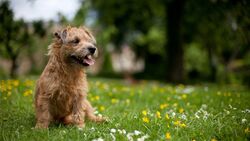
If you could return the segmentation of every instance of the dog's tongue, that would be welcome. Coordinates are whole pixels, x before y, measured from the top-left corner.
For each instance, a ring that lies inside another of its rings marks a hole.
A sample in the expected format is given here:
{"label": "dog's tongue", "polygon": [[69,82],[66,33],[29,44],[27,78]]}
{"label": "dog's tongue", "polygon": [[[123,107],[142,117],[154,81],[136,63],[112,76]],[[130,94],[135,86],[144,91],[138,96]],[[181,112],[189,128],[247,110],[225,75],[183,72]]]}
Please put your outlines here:
{"label": "dog's tongue", "polygon": [[83,63],[90,65],[88,66],[90,66],[94,64],[96,62],[92,59],[91,55],[88,55],[84,58]]}

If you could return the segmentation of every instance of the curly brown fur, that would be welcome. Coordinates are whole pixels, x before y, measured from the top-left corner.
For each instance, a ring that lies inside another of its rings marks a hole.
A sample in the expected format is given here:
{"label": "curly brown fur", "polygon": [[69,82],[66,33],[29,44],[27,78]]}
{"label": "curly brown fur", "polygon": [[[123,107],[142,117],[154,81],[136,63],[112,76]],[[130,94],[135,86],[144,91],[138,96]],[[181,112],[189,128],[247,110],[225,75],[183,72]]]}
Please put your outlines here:
{"label": "curly brown fur", "polygon": [[72,27],[68,27],[64,29],[55,33],[55,38],[53,43],[49,47],[49,51],[48,55],[50,56],[48,63],[45,68],[38,81],[37,80],[35,99],[36,123],[36,128],[48,128],[50,122],[55,121],[59,121],[67,125],[70,124],[76,125],[79,127],[84,127],[85,117],[91,120],[96,122],[100,122],[105,121],[105,119],[94,115],[94,110],[91,105],[87,99],[88,86],[85,72],[85,68],[90,65],[94,64],[94,59],[97,55],[97,49],[95,46],[96,42],[93,36],[86,28],[82,27],[78,28]]}

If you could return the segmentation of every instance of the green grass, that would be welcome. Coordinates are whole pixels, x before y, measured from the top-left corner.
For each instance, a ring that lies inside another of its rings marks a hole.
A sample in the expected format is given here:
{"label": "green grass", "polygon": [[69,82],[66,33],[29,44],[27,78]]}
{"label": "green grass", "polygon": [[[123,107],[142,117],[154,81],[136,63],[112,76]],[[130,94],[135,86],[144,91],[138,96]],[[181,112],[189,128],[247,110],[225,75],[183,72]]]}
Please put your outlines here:
{"label": "green grass", "polygon": [[[35,121],[33,101],[33,92],[35,80],[2,80],[0,83],[0,141],[19,140],[24,141],[33,140],[37,141],[56,140],[70,140],[74,141],[81,140],[92,140],[97,139],[112,140],[114,136],[118,140],[129,140],[128,135],[135,140],[144,136],[148,136],[147,140],[166,140],[168,137],[171,140],[184,140],[182,141],[193,140],[199,141],[208,140],[250,140],[250,91],[242,86],[234,85],[225,85],[221,86],[213,84],[206,84],[189,86],[179,85],[170,85],[158,82],[146,81],[136,85],[128,85],[122,81],[118,80],[100,79],[90,79],[90,91],[88,97],[92,104],[101,115],[109,117],[110,121],[108,123],[98,124],[87,121],[85,128],[81,130],[73,126],[65,126],[61,124],[51,124],[48,130],[38,130],[34,129]],[[135,134],[136,131],[139,135]]]}

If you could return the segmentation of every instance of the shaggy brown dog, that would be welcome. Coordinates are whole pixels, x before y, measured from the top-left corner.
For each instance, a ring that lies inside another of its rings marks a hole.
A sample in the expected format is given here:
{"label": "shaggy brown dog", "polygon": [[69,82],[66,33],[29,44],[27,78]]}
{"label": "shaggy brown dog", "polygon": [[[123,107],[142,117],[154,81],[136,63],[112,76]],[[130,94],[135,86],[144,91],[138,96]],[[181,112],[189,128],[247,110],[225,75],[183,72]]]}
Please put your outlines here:
{"label": "shaggy brown dog", "polygon": [[84,127],[84,122],[85,116],[90,120],[97,122],[101,122],[105,120],[104,118],[100,117],[94,115],[94,110],[91,105],[87,99],[87,95],[88,89],[85,71],[86,67],[94,64],[94,59],[97,55],[96,41],[92,35],[87,29],[83,27],[79,28],[72,27],[68,27],[60,31],[56,32],[54,41],[49,47],[49,51],[48,55],[50,56],[48,63],[40,77],[38,81],[37,81],[35,98],[36,124],[36,128],[48,128],[50,121],[57,121],[62,122],[67,125],[72,124],[76,125],[79,127]]}

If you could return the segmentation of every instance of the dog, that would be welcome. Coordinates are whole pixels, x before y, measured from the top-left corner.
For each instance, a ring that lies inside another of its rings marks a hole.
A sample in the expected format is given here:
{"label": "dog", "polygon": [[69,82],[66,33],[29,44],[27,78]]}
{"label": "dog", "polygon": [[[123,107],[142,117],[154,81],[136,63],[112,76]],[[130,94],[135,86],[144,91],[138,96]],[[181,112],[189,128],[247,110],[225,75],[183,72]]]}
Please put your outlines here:
{"label": "dog", "polygon": [[83,128],[85,125],[85,118],[95,122],[101,122],[106,121],[106,118],[94,115],[94,109],[91,105],[89,101],[87,100],[88,86],[85,72],[87,67],[93,65],[98,54],[98,51],[96,45],[96,41],[90,31],[85,27],[71,27],[69,26],[65,28],[54,33],[54,39],[53,43],[49,47],[49,59],[47,64],[36,84],[35,97],[35,104],[36,124],[35,128],[48,128],[49,124],[54,121],[58,121],[66,125],[75,125],[80,128]]}

